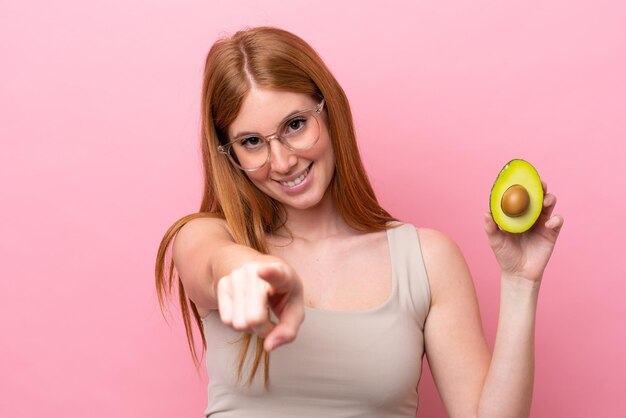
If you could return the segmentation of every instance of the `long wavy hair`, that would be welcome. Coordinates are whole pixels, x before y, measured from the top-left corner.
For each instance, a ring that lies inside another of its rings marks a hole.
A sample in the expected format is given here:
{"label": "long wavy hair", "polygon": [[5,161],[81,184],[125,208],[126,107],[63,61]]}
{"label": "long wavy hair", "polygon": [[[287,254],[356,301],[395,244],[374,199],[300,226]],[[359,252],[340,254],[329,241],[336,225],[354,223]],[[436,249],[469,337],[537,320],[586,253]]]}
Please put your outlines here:
{"label": "long wavy hair", "polygon": [[[292,33],[272,27],[259,27],[238,32],[231,37],[217,41],[208,53],[203,77],[201,138],[204,178],[203,196],[199,212],[184,217],[174,223],[166,232],[159,246],[155,270],[157,293],[161,309],[165,309],[167,296],[173,294],[176,287],[190,351],[198,368],[201,356],[195,347],[192,316],[202,338],[202,353],[207,347],[200,316],[194,303],[187,297],[170,255],[170,246],[176,234],[187,222],[200,217],[215,217],[226,219],[236,243],[248,246],[262,253],[267,253],[266,236],[284,225],[286,215],[280,204],[256,188],[243,171],[237,168],[223,155],[217,152],[217,145],[227,143],[227,130],[238,114],[244,98],[253,85],[263,88],[306,94],[316,99],[324,98],[328,127],[336,160],[336,169],[330,187],[336,207],[347,224],[359,231],[370,232],[385,230],[394,219],[379,205],[365,171],[357,147],[349,103],[342,88],[318,55],[307,43]],[[263,358],[264,364],[264,382],[268,385],[269,355],[263,349],[263,339],[257,337],[255,357],[247,379],[250,385]],[[242,339],[237,377],[241,379],[252,336],[246,333]]]}

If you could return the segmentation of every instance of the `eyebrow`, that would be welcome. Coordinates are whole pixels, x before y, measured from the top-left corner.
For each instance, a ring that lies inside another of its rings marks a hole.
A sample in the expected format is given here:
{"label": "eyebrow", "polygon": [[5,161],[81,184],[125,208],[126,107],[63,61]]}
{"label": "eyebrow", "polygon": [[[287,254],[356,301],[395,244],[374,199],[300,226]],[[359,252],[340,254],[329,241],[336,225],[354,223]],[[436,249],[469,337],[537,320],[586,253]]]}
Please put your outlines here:
{"label": "eyebrow", "polygon": [[[295,110],[291,112],[287,115],[279,122],[277,126],[279,126],[287,120],[299,113],[304,112],[307,110],[305,109],[303,110]],[[262,135],[257,132],[247,131],[243,131],[245,132],[240,132],[236,134],[238,135],[233,136],[233,139],[242,138],[240,137],[251,135]]]}

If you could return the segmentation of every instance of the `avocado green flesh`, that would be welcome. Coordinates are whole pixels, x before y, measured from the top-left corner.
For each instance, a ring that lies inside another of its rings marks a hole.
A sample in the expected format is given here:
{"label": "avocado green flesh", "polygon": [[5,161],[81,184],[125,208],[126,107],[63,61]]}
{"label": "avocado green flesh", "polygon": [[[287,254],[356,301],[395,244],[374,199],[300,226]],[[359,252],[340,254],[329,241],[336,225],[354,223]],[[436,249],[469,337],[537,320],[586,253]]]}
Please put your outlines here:
{"label": "avocado green flesh", "polygon": [[[532,227],[538,218],[541,212],[543,204],[543,190],[540,178],[534,167],[526,161],[517,159],[511,161],[504,166],[493,185],[490,197],[490,208],[493,219],[503,230],[513,233],[519,233],[524,232]],[[501,204],[502,197],[505,191],[510,187],[517,184],[523,186],[528,192],[530,199],[529,205],[525,213],[516,217],[507,216],[502,209]]]}

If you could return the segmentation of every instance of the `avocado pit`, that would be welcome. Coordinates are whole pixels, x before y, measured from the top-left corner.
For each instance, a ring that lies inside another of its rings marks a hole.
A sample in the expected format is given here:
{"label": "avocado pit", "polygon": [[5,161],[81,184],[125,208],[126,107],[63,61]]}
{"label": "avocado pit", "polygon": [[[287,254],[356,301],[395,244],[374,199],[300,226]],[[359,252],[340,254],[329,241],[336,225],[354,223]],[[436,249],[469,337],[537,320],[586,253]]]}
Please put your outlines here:
{"label": "avocado pit", "polygon": [[530,199],[529,194],[526,188],[518,184],[516,184],[509,187],[502,195],[501,204],[502,211],[509,217],[518,217],[524,214],[528,208],[530,203]]}

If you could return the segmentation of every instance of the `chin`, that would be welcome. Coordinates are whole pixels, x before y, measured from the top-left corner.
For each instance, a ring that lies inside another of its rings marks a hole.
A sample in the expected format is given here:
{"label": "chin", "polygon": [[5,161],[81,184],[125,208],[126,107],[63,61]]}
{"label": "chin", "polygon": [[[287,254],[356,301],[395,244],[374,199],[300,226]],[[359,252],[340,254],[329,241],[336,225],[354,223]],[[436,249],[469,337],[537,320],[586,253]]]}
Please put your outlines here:
{"label": "chin", "polygon": [[311,210],[320,207],[327,198],[330,198],[330,191],[329,187],[326,187],[325,191],[313,191],[308,195],[299,196],[299,198],[286,198],[283,196],[279,199],[274,198],[284,206],[296,210]]}

